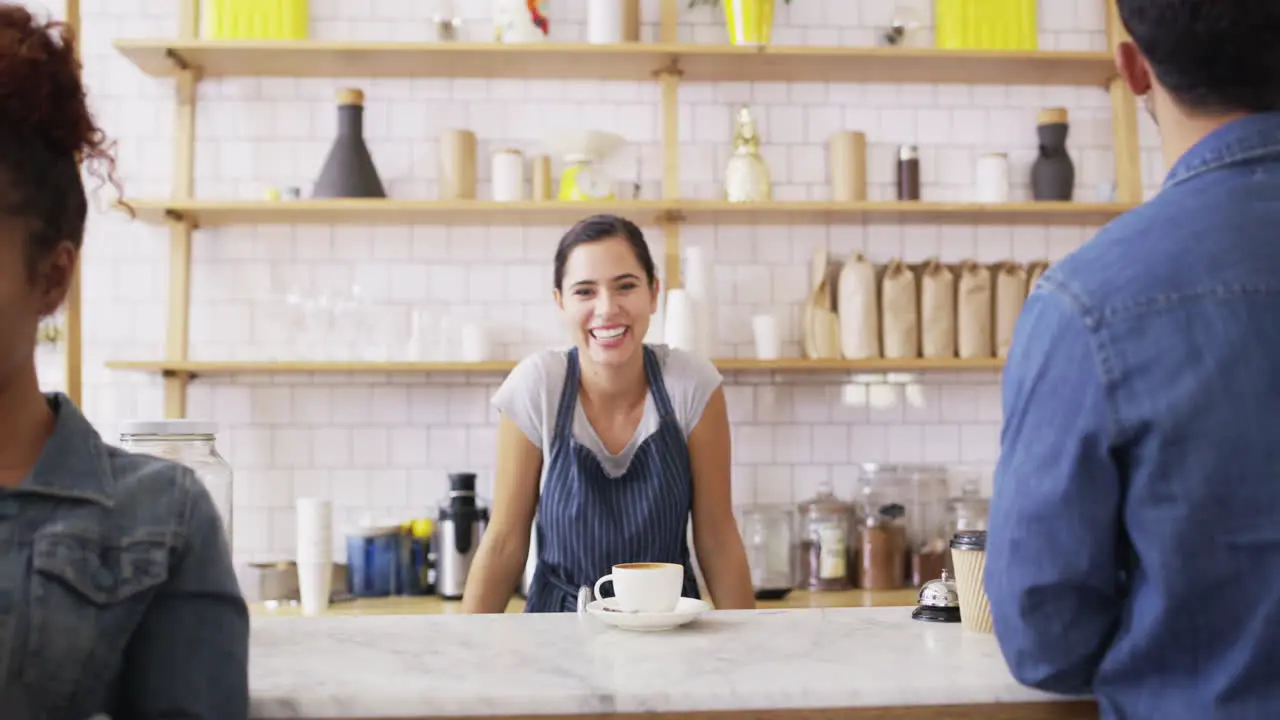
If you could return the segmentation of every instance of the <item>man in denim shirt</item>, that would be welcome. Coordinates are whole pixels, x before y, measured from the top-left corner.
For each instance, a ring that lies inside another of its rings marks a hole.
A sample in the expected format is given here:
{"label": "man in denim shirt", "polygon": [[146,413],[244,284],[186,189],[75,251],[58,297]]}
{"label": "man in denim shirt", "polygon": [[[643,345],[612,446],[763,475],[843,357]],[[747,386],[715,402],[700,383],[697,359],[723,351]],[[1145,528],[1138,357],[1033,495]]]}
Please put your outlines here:
{"label": "man in denim shirt", "polygon": [[1280,0],[1117,0],[1119,16],[1134,40],[1117,49],[1117,67],[1159,125],[1169,172],[1159,195],[1105,227],[1090,243],[1049,270],[1030,295],[1019,320],[1004,379],[1004,425],[991,511],[986,578],[998,643],[1015,677],[1025,684],[1064,694],[1093,694],[1105,718],[1280,719]]}
{"label": "man in denim shirt", "polygon": [[248,615],[233,572],[224,526],[208,492],[185,466],[108,447],[66,395],[40,393],[33,350],[38,324],[61,306],[74,277],[84,236],[87,202],[79,161],[92,176],[114,180],[108,145],[86,106],[73,37],[32,17],[21,5],[0,2],[0,720],[245,720],[248,715]]}

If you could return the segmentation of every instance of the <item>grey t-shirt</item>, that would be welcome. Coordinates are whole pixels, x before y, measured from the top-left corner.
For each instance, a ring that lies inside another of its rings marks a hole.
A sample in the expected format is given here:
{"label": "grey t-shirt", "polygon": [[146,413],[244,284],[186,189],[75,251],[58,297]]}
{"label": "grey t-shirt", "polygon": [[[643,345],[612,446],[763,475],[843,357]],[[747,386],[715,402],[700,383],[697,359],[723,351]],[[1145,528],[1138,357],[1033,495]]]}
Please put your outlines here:
{"label": "grey t-shirt", "polygon": [[[567,350],[548,348],[522,360],[509,375],[492,399],[493,405],[516,424],[543,453],[543,481],[550,462],[551,440],[556,426],[557,412],[567,370]],[[649,346],[655,353],[676,418],[686,438],[699,421],[710,396],[722,382],[722,376],[711,362],[699,355],[656,343]],[[649,392],[641,421],[629,443],[617,455],[609,453],[586,417],[579,400],[574,406],[573,438],[594,453],[608,476],[618,477],[625,473],[638,447],[658,429],[660,420],[654,398]]]}

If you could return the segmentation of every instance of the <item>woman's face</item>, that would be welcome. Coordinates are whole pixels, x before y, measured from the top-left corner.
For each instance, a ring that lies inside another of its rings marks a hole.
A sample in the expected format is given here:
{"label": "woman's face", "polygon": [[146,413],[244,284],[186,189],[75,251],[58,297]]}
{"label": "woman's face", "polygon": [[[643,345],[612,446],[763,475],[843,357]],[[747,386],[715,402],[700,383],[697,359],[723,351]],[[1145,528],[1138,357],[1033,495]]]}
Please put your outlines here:
{"label": "woman's face", "polygon": [[571,252],[565,266],[562,287],[556,291],[556,299],[565,316],[574,339],[581,352],[597,364],[614,365],[625,363],[640,349],[650,323],[650,318],[657,308],[657,286],[650,287],[646,274],[630,245],[620,237],[582,243]]}

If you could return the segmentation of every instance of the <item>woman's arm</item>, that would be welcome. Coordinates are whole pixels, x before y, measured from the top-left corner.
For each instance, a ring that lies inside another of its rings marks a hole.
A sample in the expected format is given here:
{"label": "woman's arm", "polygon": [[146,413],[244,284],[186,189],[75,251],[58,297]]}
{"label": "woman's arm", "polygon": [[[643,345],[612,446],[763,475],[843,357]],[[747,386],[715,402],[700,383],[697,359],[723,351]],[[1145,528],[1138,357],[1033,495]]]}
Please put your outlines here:
{"label": "woman's arm", "polygon": [[185,521],[186,541],[166,580],[148,606],[125,651],[122,674],[121,710],[115,717],[143,720],[182,718],[193,720],[247,720],[249,713],[248,680],[249,619],[247,607],[240,592],[221,519],[207,489],[184,467],[190,491]]}
{"label": "woman's arm", "polygon": [[499,613],[504,611],[525,567],[529,549],[531,528],[537,504],[542,464],[542,453],[513,421],[504,414],[499,419],[494,496],[490,519],[468,574],[461,607],[465,613]]}
{"label": "woman's arm", "polygon": [[754,594],[746,554],[733,513],[731,491],[731,443],[727,409],[723,389],[718,387],[711,395],[698,423],[689,435],[688,440],[693,476],[693,525],[695,550],[716,609],[755,608]]}

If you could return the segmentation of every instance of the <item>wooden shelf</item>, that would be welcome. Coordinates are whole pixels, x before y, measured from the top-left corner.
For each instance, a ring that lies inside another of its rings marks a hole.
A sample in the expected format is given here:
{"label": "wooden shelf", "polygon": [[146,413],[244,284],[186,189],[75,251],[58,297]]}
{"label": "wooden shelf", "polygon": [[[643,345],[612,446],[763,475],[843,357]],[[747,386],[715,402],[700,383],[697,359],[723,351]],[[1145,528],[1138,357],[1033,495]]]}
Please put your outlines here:
{"label": "wooden shelf", "polygon": [[[106,363],[108,368],[116,370],[155,372],[173,375],[209,375],[281,373],[402,374],[505,374],[515,367],[516,361],[496,361],[476,363],[457,362],[257,361],[119,361]],[[714,362],[722,372],[834,373],[941,372],[966,372],[997,371],[1003,367],[1003,358],[953,359],[810,360],[801,358],[788,358],[779,360],[721,359]]]}
{"label": "wooden shelf", "polygon": [[185,68],[198,68],[203,76],[276,76],[352,78],[383,77],[562,78],[616,80],[648,80],[661,70],[679,67],[685,81],[796,81],[1104,86],[1116,72],[1109,52],[947,50],[922,48],[769,46],[761,48],[716,44],[637,43],[610,45],[563,43],[508,45],[493,43],[435,43],[198,40],[162,39],[116,40],[115,47],[146,74],[172,77]]}
{"label": "wooden shelf", "polygon": [[131,199],[127,201],[141,221],[156,224],[186,219],[200,227],[271,224],[405,225],[409,224],[472,225],[569,225],[589,215],[601,212],[621,214],[644,225],[667,217],[691,224],[820,224],[863,221],[962,224],[1102,225],[1133,207],[1122,203],[1036,202],[993,204],[910,202],[771,202],[747,204],[697,200],[653,200],[598,202],[555,202],[427,201],[364,199],[277,201],[244,201]]}

